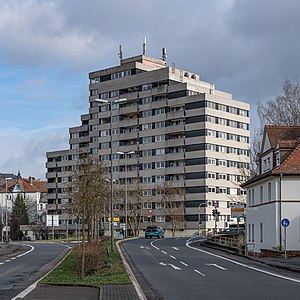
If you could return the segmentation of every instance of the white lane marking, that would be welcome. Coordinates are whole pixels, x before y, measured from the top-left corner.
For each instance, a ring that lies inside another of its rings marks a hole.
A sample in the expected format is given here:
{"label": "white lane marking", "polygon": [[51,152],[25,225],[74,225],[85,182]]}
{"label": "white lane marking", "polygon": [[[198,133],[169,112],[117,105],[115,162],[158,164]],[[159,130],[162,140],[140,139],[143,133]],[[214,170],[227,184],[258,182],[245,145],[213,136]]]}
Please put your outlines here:
{"label": "white lane marking", "polygon": [[31,248],[31,249],[26,252],[23,253],[19,255],[17,255],[17,257],[21,257],[33,251],[34,249],[35,248],[31,245],[27,244],[22,244]]}
{"label": "white lane marking", "polygon": [[171,255],[170,256],[171,258],[175,259],[177,258]]}
{"label": "white lane marking", "polygon": [[161,250],[153,244],[155,242],[153,241],[150,243],[152,247],[153,247],[157,250]]}
{"label": "white lane marking", "polygon": [[22,299],[28,294],[34,290],[35,289],[38,282],[38,281],[34,283],[27,288],[16,296],[17,297],[15,297],[10,300],[16,300],[21,298]]}
{"label": "white lane marking", "polygon": [[172,268],[176,270],[180,270],[182,269],[172,264],[166,264],[172,267]]}
{"label": "white lane marking", "polygon": [[181,268],[169,263],[165,264],[167,263],[160,262],[159,265],[164,266],[170,266],[174,269],[177,270],[181,270]]}
{"label": "white lane marking", "polygon": [[181,238],[178,237],[174,240],[179,240]]}
{"label": "white lane marking", "polygon": [[187,267],[189,267],[187,266],[189,265],[184,262],[180,261],[180,263]]}
{"label": "white lane marking", "polygon": [[222,270],[226,271],[227,269],[221,266],[220,266],[216,264],[210,263],[205,265],[209,266],[213,266]]}
{"label": "white lane marking", "polygon": [[10,262],[12,260],[8,259],[10,260],[5,260],[5,262]]}
{"label": "white lane marking", "polygon": [[12,259],[11,257],[11,260],[15,260],[16,258],[17,257],[13,257]]}
{"label": "white lane marking", "polygon": [[194,271],[204,277],[206,276],[206,275],[199,271],[195,269]]}
{"label": "white lane marking", "polygon": [[180,250],[176,247],[170,247],[177,251],[178,251]]}
{"label": "white lane marking", "polygon": [[1,262],[0,265],[4,264],[5,263]]}
{"label": "white lane marking", "polygon": [[163,254],[167,254],[167,252],[161,250],[161,251]]}
{"label": "white lane marking", "polygon": [[197,248],[190,246],[188,242],[187,241],[186,246],[189,248],[206,254],[219,258],[232,263],[240,266],[246,268],[259,272],[275,277],[282,279],[288,280],[293,282],[300,283],[300,280],[284,276],[271,272],[267,271],[244,264],[233,260],[207,251]]}

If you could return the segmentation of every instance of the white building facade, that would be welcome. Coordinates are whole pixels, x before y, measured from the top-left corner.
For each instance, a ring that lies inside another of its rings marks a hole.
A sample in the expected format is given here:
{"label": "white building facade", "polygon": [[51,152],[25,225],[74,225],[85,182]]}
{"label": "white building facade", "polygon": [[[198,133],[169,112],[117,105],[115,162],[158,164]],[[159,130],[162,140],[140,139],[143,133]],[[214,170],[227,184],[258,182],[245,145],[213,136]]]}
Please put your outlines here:
{"label": "white building facade", "polygon": [[[264,250],[283,250],[300,252],[300,146],[300,127],[290,127],[266,126],[262,146],[262,150],[259,156],[259,174],[248,181],[243,185],[247,190],[247,213],[246,238],[248,253],[260,253]],[[289,225],[285,228],[281,223],[283,219],[289,219]]]}

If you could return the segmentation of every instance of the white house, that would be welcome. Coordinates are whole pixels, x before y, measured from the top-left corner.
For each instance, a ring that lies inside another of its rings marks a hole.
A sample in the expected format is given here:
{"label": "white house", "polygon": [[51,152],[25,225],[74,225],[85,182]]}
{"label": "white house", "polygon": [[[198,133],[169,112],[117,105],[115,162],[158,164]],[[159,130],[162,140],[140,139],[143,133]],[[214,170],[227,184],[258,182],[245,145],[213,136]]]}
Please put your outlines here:
{"label": "white house", "polygon": [[[6,206],[8,209],[9,214],[12,209],[14,200],[15,200],[18,194],[23,195],[27,208],[28,216],[29,220],[29,224],[34,223],[45,223],[46,206],[47,204],[45,197],[44,197],[47,191],[46,188],[46,182],[38,180],[32,177],[27,178],[20,178],[15,181],[8,181],[7,186],[7,191],[6,187],[0,191],[1,220],[5,221],[5,214]],[[7,201],[5,200],[7,196]]]}
{"label": "white house", "polygon": [[[249,253],[261,253],[263,249],[273,249],[282,250],[286,248],[287,251],[295,251],[300,253],[300,126],[275,126],[267,125],[264,131],[261,152],[258,156],[259,173],[241,186],[247,190],[247,215],[246,236],[247,248]],[[290,223],[288,227],[283,227],[281,223],[283,219],[288,219]]]}

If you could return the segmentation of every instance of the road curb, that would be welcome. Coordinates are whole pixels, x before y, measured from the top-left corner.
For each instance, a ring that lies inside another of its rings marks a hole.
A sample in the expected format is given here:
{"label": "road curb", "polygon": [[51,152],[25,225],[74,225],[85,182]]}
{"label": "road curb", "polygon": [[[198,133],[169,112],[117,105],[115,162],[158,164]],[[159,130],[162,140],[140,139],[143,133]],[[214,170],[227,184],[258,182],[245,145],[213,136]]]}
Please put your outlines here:
{"label": "road curb", "polygon": [[[135,289],[140,300],[147,300],[147,299],[140,285],[131,268],[126,258],[125,257],[123,250],[121,247],[121,243],[125,241],[126,240],[120,240],[116,242],[116,245],[118,249],[120,255],[126,270],[133,285]],[[138,239],[136,238],[131,238],[134,239]],[[128,238],[127,240],[129,240]]]}

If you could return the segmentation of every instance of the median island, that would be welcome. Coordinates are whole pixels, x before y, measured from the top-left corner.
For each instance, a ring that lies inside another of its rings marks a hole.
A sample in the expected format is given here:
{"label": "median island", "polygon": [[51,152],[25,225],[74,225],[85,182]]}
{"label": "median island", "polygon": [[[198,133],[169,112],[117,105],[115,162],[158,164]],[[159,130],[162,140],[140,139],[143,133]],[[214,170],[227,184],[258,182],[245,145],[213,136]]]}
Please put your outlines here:
{"label": "median island", "polygon": [[104,238],[99,241],[95,241],[87,243],[83,243],[71,250],[61,263],[39,283],[45,284],[66,285],[90,285],[121,284],[127,284],[131,283],[120,256],[117,247],[115,247],[115,251],[111,253],[109,238]]}

